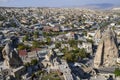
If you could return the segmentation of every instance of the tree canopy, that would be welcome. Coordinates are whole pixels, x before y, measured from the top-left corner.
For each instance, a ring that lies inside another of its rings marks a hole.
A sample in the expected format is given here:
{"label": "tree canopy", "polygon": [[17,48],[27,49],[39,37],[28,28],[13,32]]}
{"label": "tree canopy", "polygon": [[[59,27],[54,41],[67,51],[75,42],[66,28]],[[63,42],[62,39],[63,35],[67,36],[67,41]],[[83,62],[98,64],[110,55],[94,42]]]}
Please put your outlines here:
{"label": "tree canopy", "polygon": [[40,47],[40,42],[36,41],[33,41],[32,43],[32,47],[35,48],[36,48]]}
{"label": "tree canopy", "polygon": [[22,43],[18,44],[18,48],[17,46],[18,50],[30,49],[30,47],[26,45],[25,45]]}
{"label": "tree canopy", "polygon": [[64,58],[69,62],[74,62],[78,61],[79,58],[86,58],[88,55],[89,54],[85,52],[87,51],[83,48],[84,49],[78,49],[77,47],[77,49],[69,51],[66,53],[65,52]]}
{"label": "tree canopy", "polygon": [[120,69],[118,68],[116,68],[114,72],[115,76],[120,76]]}

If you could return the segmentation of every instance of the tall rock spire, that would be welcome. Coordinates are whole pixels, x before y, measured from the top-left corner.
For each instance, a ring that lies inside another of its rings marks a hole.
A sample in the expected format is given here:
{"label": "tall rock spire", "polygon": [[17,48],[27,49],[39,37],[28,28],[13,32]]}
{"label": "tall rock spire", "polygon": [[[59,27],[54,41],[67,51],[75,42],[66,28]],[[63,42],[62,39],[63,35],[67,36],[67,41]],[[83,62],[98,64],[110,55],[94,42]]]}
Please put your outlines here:
{"label": "tall rock spire", "polygon": [[23,65],[23,63],[17,52],[15,51],[12,45],[12,44],[11,40],[10,42],[8,42],[4,48],[3,47],[2,53],[4,60],[4,65],[9,67],[10,68],[16,68],[22,65]]}
{"label": "tall rock spire", "polygon": [[111,29],[107,29],[109,30],[106,30],[102,36],[102,38],[100,42],[99,43],[96,53],[94,60],[94,66],[95,68],[104,67],[108,67],[116,65],[116,61],[119,55],[118,54],[118,48],[116,36],[115,32]]}

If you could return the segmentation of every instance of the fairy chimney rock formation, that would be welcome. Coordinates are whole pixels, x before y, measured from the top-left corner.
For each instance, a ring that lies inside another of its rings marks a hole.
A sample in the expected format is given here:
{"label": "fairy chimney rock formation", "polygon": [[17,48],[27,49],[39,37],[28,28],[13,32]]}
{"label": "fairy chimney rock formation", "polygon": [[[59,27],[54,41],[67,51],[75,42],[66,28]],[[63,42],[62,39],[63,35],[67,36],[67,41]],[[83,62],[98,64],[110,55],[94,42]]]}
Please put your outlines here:
{"label": "fairy chimney rock formation", "polygon": [[95,56],[94,61],[94,66],[95,68],[104,67],[110,67],[116,65],[116,61],[119,55],[118,54],[118,48],[116,36],[115,32],[111,29],[106,30],[103,34],[102,37],[102,38],[99,43]]}
{"label": "fairy chimney rock formation", "polygon": [[2,51],[2,53],[4,60],[4,66],[6,66],[10,68],[16,68],[22,65],[23,63],[17,52],[15,51],[12,45],[12,44],[11,40],[10,42],[8,42],[5,46]]}

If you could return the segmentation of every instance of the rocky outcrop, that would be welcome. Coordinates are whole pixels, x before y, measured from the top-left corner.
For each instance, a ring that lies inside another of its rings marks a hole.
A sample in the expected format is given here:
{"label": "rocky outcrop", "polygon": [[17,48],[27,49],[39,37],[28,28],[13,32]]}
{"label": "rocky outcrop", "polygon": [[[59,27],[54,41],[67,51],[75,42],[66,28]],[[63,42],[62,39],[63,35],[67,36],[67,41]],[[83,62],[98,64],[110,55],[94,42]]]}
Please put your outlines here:
{"label": "rocky outcrop", "polygon": [[97,30],[97,32],[95,34],[94,38],[97,39],[101,39],[102,35],[102,31],[101,30]]}
{"label": "rocky outcrop", "polygon": [[94,66],[95,68],[104,67],[108,67],[116,65],[116,61],[118,57],[118,49],[116,35],[114,31],[110,29],[107,30],[103,33],[101,41],[99,43],[96,54],[94,60]]}
{"label": "rocky outcrop", "polygon": [[54,61],[52,60],[57,57],[56,53],[52,50],[49,50],[48,54],[46,56],[46,60],[50,61]]}
{"label": "rocky outcrop", "polygon": [[97,30],[94,36],[94,39],[95,43],[93,44],[97,45],[98,45],[98,44],[100,41],[102,37],[102,32],[100,28],[99,30]]}
{"label": "rocky outcrop", "polygon": [[18,55],[16,50],[13,48],[11,40],[10,42],[8,42],[5,46],[2,51],[2,53],[4,60],[4,65],[9,67],[10,68],[16,68],[22,65],[23,63],[21,59]]}

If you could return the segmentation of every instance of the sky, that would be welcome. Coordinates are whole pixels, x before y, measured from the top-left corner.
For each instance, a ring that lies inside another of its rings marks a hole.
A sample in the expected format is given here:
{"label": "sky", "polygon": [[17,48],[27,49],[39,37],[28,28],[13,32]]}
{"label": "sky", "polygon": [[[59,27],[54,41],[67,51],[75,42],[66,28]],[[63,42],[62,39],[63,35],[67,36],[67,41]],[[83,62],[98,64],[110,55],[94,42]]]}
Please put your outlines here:
{"label": "sky", "polygon": [[116,5],[120,5],[120,0],[0,0],[0,6],[7,7],[68,7],[77,6],[81,6],[89,4],[97,4],[108,3]]}

